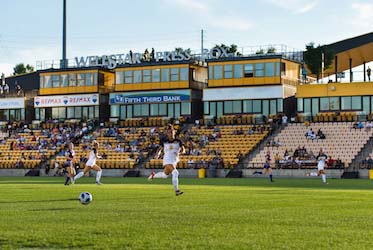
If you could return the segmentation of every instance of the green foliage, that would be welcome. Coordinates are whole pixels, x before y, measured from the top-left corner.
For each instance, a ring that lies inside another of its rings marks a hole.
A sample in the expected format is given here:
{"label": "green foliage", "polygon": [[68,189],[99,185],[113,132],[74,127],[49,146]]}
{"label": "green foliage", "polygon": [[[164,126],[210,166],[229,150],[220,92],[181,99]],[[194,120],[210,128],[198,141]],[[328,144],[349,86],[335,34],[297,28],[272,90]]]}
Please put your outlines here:
{"label": "green foliage", "polygon": [[190,48],[184,49],[180,47],[176,47],[178,48],[175,48],[175,52],[179,54],[191,54],[191,50]]}
{"label": "green foliage", "polygon": [[[322,185],[320,178],[298,179],[275,179],[275,183],[270,183],[267,178],[229,179],[180,179],[180,188],[186,193],[179,197],[175,197],[170,179],[149,181],[144,178],[103,178],[104,185],[98,186],[94,184],[94,178],[83,178],[78,180],[76,184],[67,187],[63,185],[64,179],[55,177],[0,177],[1,194],[0,199],[0,249],[298,249],[360,249],[372,249],[371,227],[373,223],[372,210],[372,185],[370,180],[355,180],[335,179],[329,180],[329,185]],[[79,192],[88,191],[93,195],[93,202],[86,206],[79,204],[78,199]]]}
{"label": "green foliage", "polygon": [[17,75],[22,74],[34,72],[34,67],[28,64],[26,65],[23,64],[25,63],[20,63],[16,65],[15,66],[13,69],[13,75]]}
{"label": "green foliage", "polygon": [[238,51],[238,46],[236,44],[232,44],[229,46],[228,46],[224,44],[218,45],[217,44],[212,48],[223,48],[230,54],[237,55],[235,56],[239,56],[243,55],[239,52]]}
{"label": "green foliage", "polygon": [[264,54],[264,50],[262,49],[258,49],[260,50],[256,51],[256,54],[259,55]]}
{"label": "green foliage", "polygon": [[333,50],[330,50],[326,45],[320,46],[322,45],[315,46],[313,42],[310,43],[306,45],[306,50],[304,53],[304,60],[308,68],[311,72],[312,74],[316,75],[317,79],[319,79],[322,72],[322,53],[324,53],[324,70],[326,70],[332,63],[334,59],[335,54]]}
{"label": "green foliage", "polygon": [[267,54],[274,54],[276,51],[277,50],[273,47],[269,47],[267,50]]}

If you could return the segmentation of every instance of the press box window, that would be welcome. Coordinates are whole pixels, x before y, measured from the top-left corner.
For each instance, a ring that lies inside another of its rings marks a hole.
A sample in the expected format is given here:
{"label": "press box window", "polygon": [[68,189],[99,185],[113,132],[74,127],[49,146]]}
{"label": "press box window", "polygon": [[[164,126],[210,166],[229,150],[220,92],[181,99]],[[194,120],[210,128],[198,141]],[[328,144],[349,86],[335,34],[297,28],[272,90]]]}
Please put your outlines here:
{"label": "press box window", "polygon": [[214,68],[214,79],[222,79],[222,65],[215,65]]}
{"label": "press box window", "polygon": [[143,70],[143,82],[147,82],[145,83],[151,82],[151,71],[149,70]]}
{"label": "press box window", "polygon": [[115,78],[116,84],[120,84],[124,82],[123,80],[123,76],[124,72],[118,71],[120,72],[116,72],[116,80]]}
{"label": "press box window", "polygon": [[160,69],[153,69],[152,72],[152,82],[160,82]]}
{"label": "press box window", "polygon": [[133,83],[132,76],[133,78],[133,71],[125,71],[124,74],[124,83],[130,84],[128,83]]}
{"label": "press box window", "polygon": [[253,77],[253,64],[245,64],[244,67],[244,77],[246,78]]}
{"label": "press box window", "polygon": [[232,78],[232,65],[224,65],[224,77],[225,79],[229,79]]}
{"label": "press box window", "polygon": [[177,81],[179,80],[178,69],[179,68],[171,68],[171,81]]}
{"label": "press box window", "polygon": [[165,82],[169,82],[169,70],[168,68],[164,68],[161,70],[162,74],[162,80],[160,81]]}
{"label": "press box window", "polygon": [[134,73],[134,83],[140,83],[142,82],[141,75],[141,70],[135,70]]}
{"label": "press box window", "polygon": [[59,75],[52,75],[52,87],[57,88],[61,86],[59,86],[60,84],[60,79]]}
{"label": "press box window", "polygon": [[180,68],[180,81],[187,81],[188,79],[188,68]]}
{"label": "press box window", "polygon": [[243,74],[243,69],[242,64],[235,64],[234,67],[234,78],[242,78]]}
{"label": "press box window", "polygon": [[259,63],[255,64],[255,77],[263,77],[264,75],[264,63]]}

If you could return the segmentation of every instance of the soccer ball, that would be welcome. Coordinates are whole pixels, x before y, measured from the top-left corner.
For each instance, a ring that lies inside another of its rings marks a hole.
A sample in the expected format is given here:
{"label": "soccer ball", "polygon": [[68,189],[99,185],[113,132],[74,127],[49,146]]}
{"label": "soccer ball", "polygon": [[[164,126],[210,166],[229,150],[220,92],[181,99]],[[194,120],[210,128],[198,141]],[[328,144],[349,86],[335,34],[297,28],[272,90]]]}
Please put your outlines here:
{"label": "soccer ball", "polygon": [[88,192],[84,192],[80,193],[79,197],[80,203],[84,205],[88,205],[92,200],[93,199],[91,194]]}

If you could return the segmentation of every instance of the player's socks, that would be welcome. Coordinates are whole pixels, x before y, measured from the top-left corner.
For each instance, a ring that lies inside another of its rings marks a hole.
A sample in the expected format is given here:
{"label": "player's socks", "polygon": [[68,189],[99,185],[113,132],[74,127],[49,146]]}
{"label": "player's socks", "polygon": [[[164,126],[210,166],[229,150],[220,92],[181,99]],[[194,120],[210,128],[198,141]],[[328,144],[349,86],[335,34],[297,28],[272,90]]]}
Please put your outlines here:
{"label": "player's socks", "polygon": [[326,183],[326,175],[324,174],[321,175],[323,183]]}
{"label": "player's socks", "polygon": [[96,177],[96,183],[100,183],[101,185],[100,180],[102,174],[102,170],[98,171],[97,170]]}
{"label": "player's socks", "polygon": [[65,182],[64,186],[65,185],[69,185],[70,178],[71,177],[67,176]]}
{"label": "player's socks", "polygon": [[155,174],[153,178],[166,178],[169,176],[167,175],[163,172],[159,172]]}
{"label": "player's socks", "polygon": [[270,181],[273,182],[273,177],[271,173],[269,176]]}
{"label": "player's socks", "polygon": [[179,174],[177,170],[175,168],[172,172],[172,181],[174,188],[175,192],[177,192],[179,190],[178,185],[178,176]]}
{"label": "player's socks", "polygon": [[84,172],[83,171],[79,173],[74,177],[74,181],[80,178],[84,175]]}

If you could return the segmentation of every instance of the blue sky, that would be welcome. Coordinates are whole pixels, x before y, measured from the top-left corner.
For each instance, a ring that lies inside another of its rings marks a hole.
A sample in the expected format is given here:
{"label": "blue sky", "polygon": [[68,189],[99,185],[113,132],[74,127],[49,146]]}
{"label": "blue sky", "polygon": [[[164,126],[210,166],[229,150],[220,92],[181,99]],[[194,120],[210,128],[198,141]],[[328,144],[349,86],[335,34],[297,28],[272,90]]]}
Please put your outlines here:
{"label": "blue sky", "polygon": [[[131,50],[141,52],[152,47],[159,51],[172,50],[176,47],[190,48],[195,51],[200,51],[200,29],[205,31],[204,44],[207,49],[217,44],[237,44],[240,49],[252,46],[274,44],[282,44],[298,49],[304,49],[305,45],[312,41],[318,44],[325,44],[341,40],[373,31],[373,1],[355,0],[232,0],[228,1],[218,0],[107,0],[67,0],[67,57],[125,53]],[[62,0],[1,0],[0,11],[0,71],[9,75],[14,65],[20,62],[36,65],[36,61],[45,60],[58,60],[62,53]]]}

